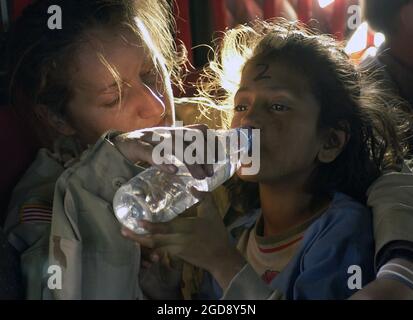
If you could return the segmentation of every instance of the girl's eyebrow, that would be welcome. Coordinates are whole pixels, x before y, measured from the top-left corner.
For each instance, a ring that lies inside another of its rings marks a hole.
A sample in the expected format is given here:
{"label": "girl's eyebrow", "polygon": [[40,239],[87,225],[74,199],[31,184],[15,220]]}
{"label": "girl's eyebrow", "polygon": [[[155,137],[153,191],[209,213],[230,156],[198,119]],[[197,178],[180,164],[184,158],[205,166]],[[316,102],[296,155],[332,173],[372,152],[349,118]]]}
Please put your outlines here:
{"label": "girl's eyebrow", "polygon": [[[261,87],[259,90],[269,90],[278,92],[281,91],[291,95],[292,91],[292,90],[284,86],[269,86],[265,87]],[[244,86],[245,87],[241,87],[237,90],[236,94],[245,92],[254,91],[249,88]]]}

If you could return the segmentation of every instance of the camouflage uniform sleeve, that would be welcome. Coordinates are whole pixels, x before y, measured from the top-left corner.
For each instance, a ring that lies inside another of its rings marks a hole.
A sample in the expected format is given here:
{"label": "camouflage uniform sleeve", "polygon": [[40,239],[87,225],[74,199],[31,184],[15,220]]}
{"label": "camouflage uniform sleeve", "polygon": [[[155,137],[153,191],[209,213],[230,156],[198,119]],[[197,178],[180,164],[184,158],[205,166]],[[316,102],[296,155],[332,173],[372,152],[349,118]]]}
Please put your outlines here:
{"label": "camouflage uniform sleeve", "polygon": [[[380,267],[379,257],[382,256],[389,244],[400,244],[405,249],[409,247],[411,252],[413,249],[413,174],[405,165],[402,172],[390,172],[383,175],[372,185],[368,191],[368,206],[373,209],[374,232],[376,247],[376,267]],[[392,246],[393,250],[397,249]]]}
{"label": "camouflage uniform sleeve", "polygon": [[20,263],[25,289],[25,298],[28,299],[40,300],[45,298],[45,280],[47,273],[48,247],[49,243],[50,225],[52,217],[52,209],[50,204],[47,204],[36,199],[32,199],[20,208],[20,222],[8,232],[8,240],[12,245],[20,254]]}
{"label": "camouflage uniform sleeve", "polygon": [[45,298],[45,280],[47,272],[48,249],[50,229],[50,225],[52,218],[52,201],[55,182],[60,174],[63,172],[63,167],[51,157],[47,150],[43,149],[39,151],[35,160],[16,187],[13,193],[5,226],[5,230],[9,243],[19,252],[20,256],[21,267],[26,299],[41,299]]}

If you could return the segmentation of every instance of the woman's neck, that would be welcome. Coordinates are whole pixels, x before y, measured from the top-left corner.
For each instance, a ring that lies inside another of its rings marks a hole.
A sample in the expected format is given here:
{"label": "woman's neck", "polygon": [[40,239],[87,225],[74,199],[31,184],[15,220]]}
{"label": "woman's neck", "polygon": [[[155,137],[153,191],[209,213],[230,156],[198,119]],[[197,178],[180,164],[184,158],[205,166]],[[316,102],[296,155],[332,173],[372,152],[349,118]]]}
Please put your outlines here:
{"label": "woman's neck", "polygon": [[328,206],[328,199],[326,198],[317,199],[312,195],[299,188],[294,188],[283,185],[260,184],[260,195],[261,207],[264,225],[264,236],[278,235],[304,222]]}

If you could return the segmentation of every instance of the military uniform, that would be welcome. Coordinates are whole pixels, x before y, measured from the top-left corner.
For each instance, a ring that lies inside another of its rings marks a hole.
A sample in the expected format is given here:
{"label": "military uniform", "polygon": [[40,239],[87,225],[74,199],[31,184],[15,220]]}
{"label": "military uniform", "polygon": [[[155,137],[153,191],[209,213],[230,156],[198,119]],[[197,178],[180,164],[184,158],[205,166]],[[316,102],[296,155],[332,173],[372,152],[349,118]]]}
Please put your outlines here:
{"label": "military uniform", "polygon": [[81,147],[71,138],[61,138],[56,141],[53,152],[42,148],[38,153],[36,158],[15,188],[9,206],[8,214],[4,229],[10,243],[20,254],[23,279],[26,290],[26,299],[41,299],[46,295],[43,289],[46,278],[50,228],[52,217],[52,206],[55,183],[64,170],[77,160]]}
{"label": "military uniform", "polygon": [[366,204],[373,209],[373,219],[375,246],[375,266],[377,270],[385,263],[394,258],[406,258],[412,261],[413,253],[413,175],[409,167],[405,164],[401,172],[389,172],[378,178],[372,185],[367,192],[368,199]]}
{"label": "military uniform", "polygon": [[[182,270],[182,278],[177,279],[178,291],[171,289],[170,279],[165,279],[161,266],[155,264],[152,270],[140,270],[140,250],[135,244],[120,235],[120,226],[112,211],[112,199],[115,192],[121,185],[144,169],[125,160],[109,140],[114,133],[104,136],[93,146],[82,153],[81,147],[71,138],[61,138],[56,141],[53,152],[42,148],[34,161],[14,190],[10,203],[5,228],[10,243],[17,249],[21,256],[21,265],[27,299],[47,299],[52,298],[75,299],[130,299],[145,298],[138,285],[139,280],[147,289],[149,298],[190,298],[200,285],[202,273],[196,268],[184,263]],[[48,281],[51,275],[47,269],[55,264],[62,268],[63,285],[61,290],[49,290]],[[177,115],[189,121],[198,116],[196,107],[185,108],[177,108]],[[226,193],[218,191],[216,199],[227,206]],[[222,215],[227,211],[226,207],[222,207]],[[153,290],[154,285],[159,289]]]}
{"label": "military uniform", "polygon": [[120,226],[113,213],[112,206],[112,200],[115,192],[121,185],[143,170],[126,160],[109,141],[105,135],[94,146],[83,153],[79,162],[68,169],[59,177],[56,184],[53,203],[53,217],[50,238],[50,265],[59,265],[62,269],[62,289],[52,291],[53,298],[64,299],[135,299],[144,298],[139,286],[138,278],[140,266],[140,249],[132,242],[124,238],[120,232]]}
{"label": "military uniform", "polygon": [[[145,283],[151,290],[156,285],[158,293],[150,297],[178,298],[182,297],[180,290],[181,282],[179,278],[174,291],[165,276],[158,273],[163,270],[157,269],[151,274],[140,273],[140,251],[138,245],[120,235],[120,226],[113,213],[112,200],[116,191],[121,185],[140,172],[142,168],[126,160],[110,141],[112,136],[108,134],[98,141],[95,146],[83,154],[80,162],[65,171],[57,181],[53,204],[53,217],[50,241],[50,264],[62,266],[63,272],[63,289],[53,291],[54,298],[73,299],[143,299],[145,295],[139,283]],[[171,291],[172,295],[166,297],[161,293]],[[193,285],[186,281],[188,290]],[[189,270],[184,266],[184,275]],[[154,280],[148,282],[148,277]],[[227,208],[220,210],[224,213]]]}
{"label": "military uniform", "polygon": [[[191,292],[197,287],[194,274],[200,272],[185,263],[183,267],[183,279],[179,276],[174,287],[169,279],[161,274],[165,271],[157,264],[150,270],[140,270],[140,249],[135,243],[123,237],[120,232],[120,225],[113,213],[112,202],[114,194],[119,187],[144,169],[126,160],[110,141],[111,134],[103,136],[95,145],[82,153],[73,143],[70,157],[67,148],[62,150],[60,142],[53,153],[44,149],[40,150],[35,160],[15,189],[10,205],[6,226],[9,241],[20,252],[27,299],[142,299],[146,297],[140,287],[139,283],[148,288],[150,298],[191,298]],[[49,266],[60,266],[62,273],[62,287],[49,290],[48,280],[50,279]],[[221,213],[227,212],[225,207]]]}

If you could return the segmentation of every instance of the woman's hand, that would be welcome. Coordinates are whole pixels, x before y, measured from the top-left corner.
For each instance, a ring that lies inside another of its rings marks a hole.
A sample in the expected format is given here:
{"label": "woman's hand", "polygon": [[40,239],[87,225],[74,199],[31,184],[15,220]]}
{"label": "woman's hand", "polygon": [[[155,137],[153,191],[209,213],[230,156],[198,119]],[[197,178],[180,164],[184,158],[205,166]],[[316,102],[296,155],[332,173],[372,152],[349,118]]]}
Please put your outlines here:
{"label": "woman's hand", "polygon": [[224,290],[233,278],[242,268],[246,264],[240,253],[230,244],[228,234],[216,207],[213,198],[208,193],[198,207],[198,217],[178,217],[167,223],[151,223],[147,221],[140,221],[141,226],[146,229],[149,233],[148,235],[138,235],[125,228],[122,229],[123,235],[137,242],[143,247],[151,248],[153,252],[151,256],[155,261],[166,252],[171,255],[179,257],[188,262],[209,271],[215,278]]}
{"label": "woman's hand", "polygon": [[[206,154],[209,147],[207,143],[207,133],[208,127],[205,125],[193,125],[180,128],[170,128],[166,127],[158,128],[151,128],[123,134],[116,137],[113,142],[119,151],[130,161],[134,163],[141,162],[145,162],[160,169],[162,171],[169,173],[176,173],[177,169],[174,165],[168,164],[156,164],[154,157],[154,150],[155,146],[161,143],[165,139],[170,139],[170,143],[171,149],[164,152],[175,155],[181,161],[185,163],[192,176],[197,179],[204,179],[213,175],[213,168],[212,164],[208,164],[202,159],[207,159]],[[193,142],[188,142],[183,139],[185,133],[190,131],[195,134],[202,135],[203,139],[204,155],[197,155],[202,158],[194,164],[188,164],[183,157],[185,148]],[[181,145],[183,150],[176,150],[174,146]],[[176,139],[181,139],[178,144],[175,143]]]}

